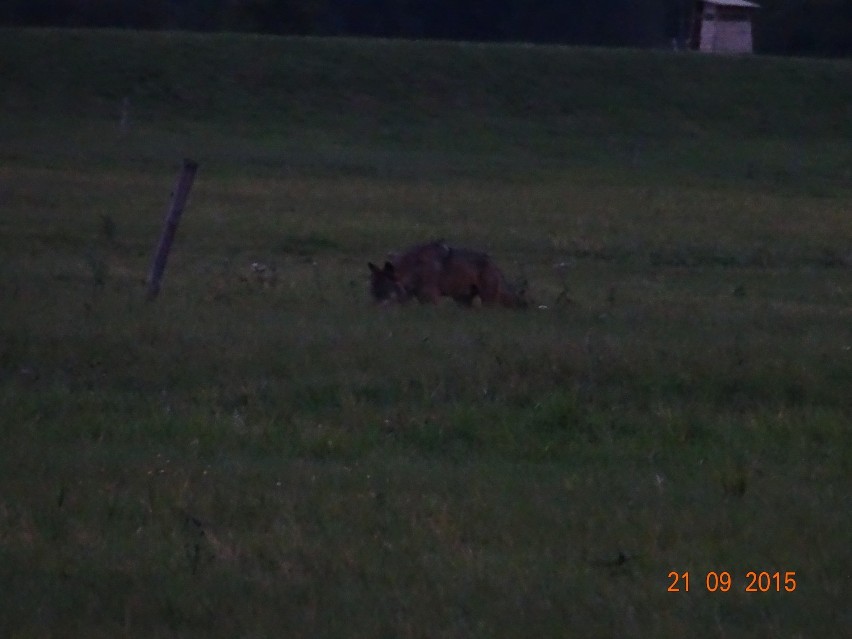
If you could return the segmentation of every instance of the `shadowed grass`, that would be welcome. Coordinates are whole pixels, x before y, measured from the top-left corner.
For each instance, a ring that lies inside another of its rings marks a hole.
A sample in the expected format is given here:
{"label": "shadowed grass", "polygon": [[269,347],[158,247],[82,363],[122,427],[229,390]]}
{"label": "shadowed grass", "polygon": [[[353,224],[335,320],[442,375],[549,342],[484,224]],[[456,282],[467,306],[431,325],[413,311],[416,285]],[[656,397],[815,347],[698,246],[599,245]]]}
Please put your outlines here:
{"label": "shadowed grass", "polygon": [[[844,602],[848,549],[852,356],[848,62],[727,58],[562,48],[158,34],[0,30],[0,300],[0,636],[564,636],[767,636],[833,636],[852,622]],[[376,309],[367,301],[367,264],[409,244],[435,238],[488,251],[511,279],[527,279],[538,308],[519,313],[452,306]],[[202,164],[157,302],[145,303],[143,282],[179,161],[186,154]],[[745,593],[748,571],[796,572],[796,592]],[[703,575],[724,569],[735,580],[731,593],[707,592]],[[671,571],[691,574],[690,593],[667,593]],[[131,104],[129,130],[117,126],[124,96]]]}

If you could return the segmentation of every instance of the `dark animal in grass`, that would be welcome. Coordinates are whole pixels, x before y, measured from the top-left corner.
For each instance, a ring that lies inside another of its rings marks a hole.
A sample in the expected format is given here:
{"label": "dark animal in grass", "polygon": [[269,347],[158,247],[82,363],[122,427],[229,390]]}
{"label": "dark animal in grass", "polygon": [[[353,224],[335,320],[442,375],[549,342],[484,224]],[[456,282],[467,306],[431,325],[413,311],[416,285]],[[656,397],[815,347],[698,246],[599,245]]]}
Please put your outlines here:
{"label": "dark animal in grass", "polygon": [[449,297],[461,304],[468,306],[478,297],[484,306],[501,306],[513,308],[526,308],[531,304],[524,289],[516,290],[508,284],[503,274],[487,254],[469,249],[451,247],[439,241],[415,246],[385,262],[384,267],[380,268],[372,263],[368,263],[371,273],[371,294],[376,301],[384,303],[407,301],[413,297],[424,303],[437,303],[441,297]]}
{"label": "dark animal in grass", "polygon": [[371,294],[377,302],[405,302],[426,286],[431,288],[430,283],[436,280],[444,262],[450,253],[450,248],[440,240],[412,247],[402,254],[392,255],[381,269],[371,262],[367,264],[371,272]]}

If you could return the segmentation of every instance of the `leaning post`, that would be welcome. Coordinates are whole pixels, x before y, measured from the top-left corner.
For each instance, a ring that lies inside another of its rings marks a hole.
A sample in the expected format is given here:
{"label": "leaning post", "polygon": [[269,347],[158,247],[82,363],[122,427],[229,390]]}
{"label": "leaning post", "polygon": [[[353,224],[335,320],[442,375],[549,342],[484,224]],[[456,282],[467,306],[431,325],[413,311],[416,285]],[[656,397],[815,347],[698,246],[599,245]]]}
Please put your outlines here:
{"label": "leaning post", "polygon": [[147,282],[147,300],[154,300],[159,293],[161,281],[170,249],[196,173],[199,165],[191,159],[184,159],[182,168],[177,181],[166,216],[158,245],[155,251]]}

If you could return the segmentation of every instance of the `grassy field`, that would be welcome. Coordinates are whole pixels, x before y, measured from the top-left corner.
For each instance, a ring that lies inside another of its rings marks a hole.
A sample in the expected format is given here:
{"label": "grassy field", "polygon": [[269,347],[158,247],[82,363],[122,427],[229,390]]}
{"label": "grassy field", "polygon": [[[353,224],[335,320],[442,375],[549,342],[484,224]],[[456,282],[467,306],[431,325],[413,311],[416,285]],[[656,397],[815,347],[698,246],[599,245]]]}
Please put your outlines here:
{"label": "grassy field", "polygon": [[[126,33],[0,30],[0,637],[834,637],[850,626],[852,502],[852,63],[542,47]],[[434,237],[488,251],[512,279],[526,279],[538,307],[524,312],[442,306],[378,309],[367,300],[367,261]],[[144,301],[144,280],[181,158],[201,164],[158,301]],[[749,571],[781,574],[766,592],[747,592]],[[708,591],[709,571],[731,573],[730,591]],[[689,592],[669,592],[671,574],[689,571]]]}

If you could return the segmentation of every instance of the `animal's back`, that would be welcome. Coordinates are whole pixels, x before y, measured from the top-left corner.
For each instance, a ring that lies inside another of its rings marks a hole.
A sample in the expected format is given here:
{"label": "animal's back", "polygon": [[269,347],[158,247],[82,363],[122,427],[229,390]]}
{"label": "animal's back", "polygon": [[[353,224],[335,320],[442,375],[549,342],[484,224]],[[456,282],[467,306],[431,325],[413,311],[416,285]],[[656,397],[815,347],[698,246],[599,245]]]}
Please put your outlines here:
{"label": "animal's back", "polygon": [[436,301],[440,294],[438,283],[444,263],[452,250],[443,242],[439,240],[430,242],[412,247],[399,256],[394,257],[391,261],[397,274],[398,281],[405,288],[409,295],[413,295],[422,301]]}
{"label": "animal's back", "polygon": [[484,305],[502,305],[507,307],[524,308],[529,304],[524,291],[515,291],[506,279],[502,271],[496,265],[487,253],[463,248],[452,248],[444,263],[443,274],[443,294],[465,303],[470,303],[474,297],[478,296]]}

